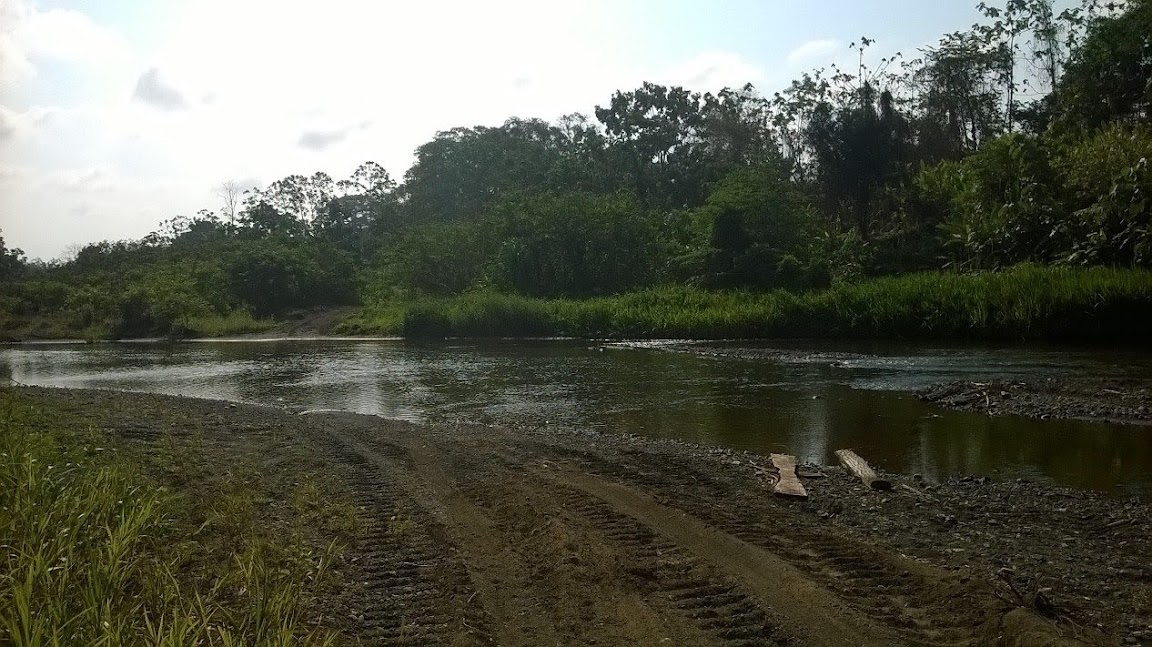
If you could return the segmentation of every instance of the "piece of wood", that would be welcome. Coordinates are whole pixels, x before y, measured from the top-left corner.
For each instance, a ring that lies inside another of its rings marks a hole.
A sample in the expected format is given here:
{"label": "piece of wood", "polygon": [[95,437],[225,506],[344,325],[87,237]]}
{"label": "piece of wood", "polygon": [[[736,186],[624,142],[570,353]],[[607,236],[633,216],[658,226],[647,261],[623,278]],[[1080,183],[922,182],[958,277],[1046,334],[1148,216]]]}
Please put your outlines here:
{"label": "piece of wood", "polygon": [[842,449],[834,452],[839,462],[868,487],[875,490],[888,490],[892,487],[890,482],[878,476],[865,460],[850,449]]}
{"label": "piece of wood", "polygon": [[900,484],[900,487],[908,491],[917,496],[933,502],[939,501],[933,496],[921,490],[907,484]]}
{"label": "piece of wood", "polygon": [[779,472],[779,478],[773,489],[773,493],[779,495],[806,499],[808,495],[797,475],[797,463],[794,456],[774,453],[770,455],[770,459]]}

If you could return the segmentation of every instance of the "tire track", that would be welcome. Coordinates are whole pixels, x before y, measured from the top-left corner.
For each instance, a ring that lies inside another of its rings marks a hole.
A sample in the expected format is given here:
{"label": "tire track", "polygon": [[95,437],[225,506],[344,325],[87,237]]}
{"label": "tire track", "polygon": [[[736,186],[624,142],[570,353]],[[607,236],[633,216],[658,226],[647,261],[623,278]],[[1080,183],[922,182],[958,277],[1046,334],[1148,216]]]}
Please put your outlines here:
{"label": "tire track", "polygon": [[363,530],[356,546],[359,608],[352,609],[353,633],[366,645],[396,646],[407,645],[492,645],[487,617],[474,605],[468,604],[475,593],[463,563],[454,556],[444,530],[427,512],[405,495],[396,478],[397,463],[385,454],[398,455],[393,448],[380,453],[369,451],[333,424],[322,422],[321,426],[327,433],[322,450],[347,481],[363,520]]}
{"label": "tire track", "polygon": [[[654,463],[653,457],[638,452],[629,456],[632,464],[624,467],[602,458],[579,453],[580,461],[590,468],[659,496],[663,492],[676,492],[676,497],[661,497],[669,506],[708,521],[716,528],[750,544],[768,550],[797,567],[871,617],[878,618],[904,639],[912,643],[941,647],[973,644],[973,634],[983,623],[1005,611],[994,607],[990,591],[980,597],[972,586],[956,580],[944,596],[940,592],[941,573],[923,574],[925,566],[904,558],[897,563],[876,549],[859,541],[829,533],[826,528],[813,528],[810,520],[781,504],[770,507],[749,498],[747,492],[725,484],[677,461]],[[984,609],[988,614],[980,619],[957,613],[957,608]],[[693,492],[704,489],[714,496],[704,497]],[[701,482],[708,482],[708,488],[700,487]],[[752,519],[771,519],[771,523]]]}
{"label": "tire track", "polygon": [[741,590],[702,561],[691,555],[631,517],[617,511],[608,504],[574,488],[557,486],[563,507],[567,512],[578,516],[598,529],[606,538],[627,548],[632,565],[630,569],[634,574],[653,576],[655,587],[652,596],[659,604],[679,614],[719,644],[734,647],[749,647],[763,645],[789,645],[794,643],[769,616],[761,603]]}

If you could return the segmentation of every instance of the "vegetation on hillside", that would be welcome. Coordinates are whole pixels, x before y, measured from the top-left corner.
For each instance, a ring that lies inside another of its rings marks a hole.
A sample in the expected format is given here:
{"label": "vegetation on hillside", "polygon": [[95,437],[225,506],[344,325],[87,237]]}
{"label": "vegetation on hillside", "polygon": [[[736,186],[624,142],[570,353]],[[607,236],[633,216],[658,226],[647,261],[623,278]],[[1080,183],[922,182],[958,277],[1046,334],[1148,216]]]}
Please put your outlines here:
{"label": "vegetation on hillside", "polygon": [[[852,45],[860,62],[851,69],[814,70],[769,97],[750,85],[706,94],[653,84],[615,93],[589,117],[577,113],[553,121],[513,118],[498,126],[461,127],[442,132],[416,150],[416,161],[398,183],[381,166],[366,162],[344,181],[320,173],[290,176],[241,196],[228,184],[225,212],[174,218],[143,240],[93,243],[65,262],[36,265],[0,244],[0,329],[10,336],[72,334],[99,336],[208,334],[259,329],[260,319],[310,307],[363,303],[367,318],[403,308],[418,319],[422,300],[481,293],[453,303],[499,298],[592,299],[583,309],[628,303],[627,293],[700,295],[699,289],[737,291],[709,296],[740,311],[775,300],[809,303],[841,297],[835,330],[862,331],[854,323],[869,316],[853,295],[892,289],[883,307],[907,307],[901,318],[930,318],[898,329],[962,335],[986,327],[980,310],[969,311],[947,326],[933,323],[943,316],[907,299],[905,285],[951,281],[949,274],[997,271],[1022,263],[1076,267],[1148,268],[1152,263],[1152,123],[1152,1],[1096,2],[1058,13],[1050,0],[1008,0],[1001,6],[979,5],[986,19],[910,56],[873,59],[867,37]],[[790,329],[764,320],[757,324],[697,329],[678,325],[608,326],[633,332],[739,330],[769,333]],[[1016,301],[982,305],[956,297],[969,306],[1011,311]],[[921,278],[863,283],[881,277],[927,271]],[[503,332],[533,328],[508,314]],[[1035,296],[1051,293],[1057,310],[1063,296],[1037,286]],[[994,280],[983,278],[964,283],[961,292]],[[1095,286],[1096,274],[1075,280]]]}

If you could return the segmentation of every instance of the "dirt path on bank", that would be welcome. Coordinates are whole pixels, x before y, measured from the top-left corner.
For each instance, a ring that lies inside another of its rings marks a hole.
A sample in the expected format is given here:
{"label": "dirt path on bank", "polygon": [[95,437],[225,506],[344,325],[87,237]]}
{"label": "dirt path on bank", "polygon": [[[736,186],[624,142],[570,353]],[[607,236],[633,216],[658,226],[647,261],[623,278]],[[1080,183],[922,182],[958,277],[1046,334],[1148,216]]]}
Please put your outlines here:
{"label": "dirt path on bank", "polygon": [[811,497],[804,503],[770,496],[771,472],[765,457],[622,436],[466,426],[430,427],[349,414],[323,413],[296,415],[281,410],[147,395],[26,389],[33,397],[76,408],[100,406],[111,412],[99,424],[141,443],[194,427],[198,445],[226,467],[239,453],[260,457],[268,479],[290,479],[302,460],[323,470],[358,507],[364,528],[341,567],[347,584],[326,609],[328,621],[344,631],[352,645],[979,645],[1152,644],[1152,548],[1149,504],[1017,483],[960,482],[930,486],[893,476],[898,487],[888,493],[870,492],[833,467],[806,481]]}

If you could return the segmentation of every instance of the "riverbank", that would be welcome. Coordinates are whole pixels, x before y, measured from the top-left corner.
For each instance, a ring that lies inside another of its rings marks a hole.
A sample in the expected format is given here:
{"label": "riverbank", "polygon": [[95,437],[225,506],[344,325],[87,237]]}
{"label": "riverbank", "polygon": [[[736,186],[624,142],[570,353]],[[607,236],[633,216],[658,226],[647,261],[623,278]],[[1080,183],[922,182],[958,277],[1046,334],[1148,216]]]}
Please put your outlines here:
{"label": "riverbank", "polygon": [[336,327],[338,334],[444,337],[572,336],[590,338],[741,339],[793,338],[963,340],[1014,342],[1027,340],[1148,343],[1143,323],[1152,313],[1152,273],[1141,270],[1057,267],[1022,265],[1000,272],[973,274],[930,272],[875,279],[814,292],[796,294],[782,291],[769,293],[717,292],[685,287],[673,287],[587,300],[537,299],[491,293],[482,293],[365,308]]}
{"label": "riverbank", "polygon": [[[294,463],[292,473],[277,472],[267,458],[270,430],[233,414],[226,420],[200,417],[161,399],[0,387],[0,554],[0,644],[35,645],[334,645],[340,626],[322,603],[344,584],[331,565],[343,559],[346,545],[355,539],[354,509],[332,501],[340,494],[316,475],[316,464],[281,437],[274,461]],[[212,437],[221,423],[239,433],[230,441]]]}
{"label": "riverbank", "polygon": [[1147,382],[1128,380],[1070,377],[1030,381],[994,379],[983,381],[959,381],[931,386],[916,393],[918,398],[944,408],[995,415],[1014,415],[1045,419],[1054,418],[1093,420],[1131,424],[1152,424],[1152,389]]}
{"label": "riverbank", "polygon": [[[1152,273],[1144,270],[1021,265],[1004,271],[973,274],[929,272],[873,279],[808,293],[773,292],[764,293],[712,291],[680,286],[591,299],[538,299],[488,292],[448,297],[290,312],[275,319],[255,319],[242,310],[223,316],[193,318],[179,325],[175,337],[207,338],[250,334],[308,336],[332,334],[350,336],[403,336],[412,338],[565,336],[602,339],[766,339],[770,338],[885,339],[1016,342],[1029,341],[1147,344],[1149,340],[1142,322],[1152,317]],[[80,328],[66,324],[77,317],[19,317],[0,313],[0,341],[71,338],[94,341],[114,337],[121,327],[114,322]]]}
{"label": "riverbank", "polygon": [[[139,456],[160,456],[166,444],[191,448],[218,463],[174,490],[236,472],[236,461],[254,461],[256,483],[267,483],[251,513],[262,523],[291,521],[295,484],[327,485],[329,504],[351,503],[359,530],[330,571],[342,583],[321,598],[322,624],[368,644],[805,644],[899,645],[904,644],[1152,644],[1152,517],[1149,503],[1027,483],[965,479],[929,484],[907,475],[890,475],[894,490],[873,493],[833,466],[805,466],[808,501],[788,501],[771,496],[772,470],[766,457],[684,444],[589,432],[464,426],[420,426],[349,414],[296,415],[284,410],[142,394],[21,388],[14,391],[44,425],[83,424],[123,443]],[[315,523],[321,542],[338,529]]]}

